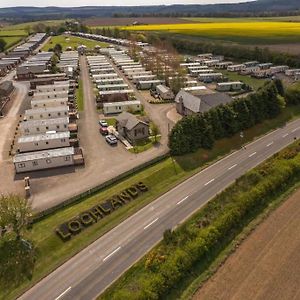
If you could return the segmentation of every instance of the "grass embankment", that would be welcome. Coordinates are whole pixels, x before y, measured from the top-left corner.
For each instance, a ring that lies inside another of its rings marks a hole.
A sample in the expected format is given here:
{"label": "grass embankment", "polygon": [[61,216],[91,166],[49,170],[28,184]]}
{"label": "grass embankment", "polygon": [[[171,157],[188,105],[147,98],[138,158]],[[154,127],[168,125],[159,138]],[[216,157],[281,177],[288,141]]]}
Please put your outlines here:
{"label": "grass embankment", "polygon": [[[214,148],[210,151],[202,149],[192,154],[176,158],[173,163],[171,158],[165,160],[151,167],[147,168],[116,184],[112,187],[107,188],[79,203],[63,209],[35,224],[31,230],[27,232],[26,238],[32,240],[37,249],[37,258],[32,279],[24,282],[17,286],[7,285],[5,289],[0,289],[0,299],[14,299],[23,291],[85,247],[124,220],[155,199],[175,186],[180,182],[191,176],[216,159],[229,153],[235,149],[239,149],[243,143],[250,142],[255,138],[277,127],[281,126],[286,122],[300,115],[300,106],[287,108],[275,119],[266,121],[244,132],[244,138],[242,141],[238,134],[229,139],[223,139],[216,142]],[[150,188],[149,192],[142,194],[137,200],[127,204],[92,226],[86,229],[84,233],[77,236],[68,242],[64,243],[57,236],[54,231],[56,227],[80,213],[105,200],[139,181],[143,181]]]}
{"label": "grass embankment", "polygon": [[254,45],[263,44],[272,44],[294,43],[292,42],[298,43],[300,38],[300,22],[262,22],[254,21],[252,22],[238,22],[202,23],[180,24],[154,25],[144,25],[123,27],[124,30],[137,31],[143,31],[164,32],[170,34],[176,34],[197,37],[210,40],[229,41],[244,44],[250,44]]}
{"label": "grass embankment", "polygon": [[77,90],[76,91],[76,99],[77,107],[79,112],[84,110],[84,100],[83,85],[82,80],[79,80],[79,86]]}
{"label": "grass embankment", "polygon": [[291,189],[299,185],[300,171],[300,150],[299,141],[281,151],[241,177],[225,190],[214,198],[173,232],[166,233],[164,239],[142,259],[133,266],[102,295],[101,299],[139,300],[146,299],[178,299],[194,278],[204,273],[225,248],[239,235],[244,228],[268,207],[282,198],[282,194],[289,193]]}
{"label": "grass embankment", "polygon": [[53,48],[56,44],[60,44],[64,52],[69,46],[73,49],[71,50],[77,50],[77,47],[81,45],[85,45],[87,48],[92,50],[97,45],[101,46],[102,47],[106,47],[109,45],[106,43],[86,39],[82,38],[73,36],[70,36],[61,35],[57,36],[51,37],[50,41],[43,47],[43,51],[47,51],[51,48]]}
{"label": "grass embankment", "polygon": [[260,79],[254,78],[250,76],[246,75],[241,75],[236,72],[230,72],[226,70],[220,70],[225,76],[229,78],[230,81],[241,81],[246,84],[253,88],[255,90],[257,90],[264,85],[267,80],[268,79]]}
{"label": "grass embankment", "polygon": [[25,30],[19,29],[13,29],[9,27],[4,27],[0,29],[0,39],[3,39],[6,43],[5,50],[9,49],[10,48],[18,43],[23,39],[27,37],[28,34],[27,34]]}

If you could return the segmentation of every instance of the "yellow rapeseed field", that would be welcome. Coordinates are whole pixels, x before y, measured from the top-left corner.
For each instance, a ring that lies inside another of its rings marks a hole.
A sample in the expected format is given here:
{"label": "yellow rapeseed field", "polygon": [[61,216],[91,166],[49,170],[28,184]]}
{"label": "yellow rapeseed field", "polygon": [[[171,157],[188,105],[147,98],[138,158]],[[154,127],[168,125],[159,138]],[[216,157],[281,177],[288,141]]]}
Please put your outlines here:
{"label": "yellow rapeseed field", "polygon": [[146,31],[167,32],[175,34],[195,36],[212,39],[236,41],[239,42],[272,42],[276,43],[287,42],[300,42],[300,22],[257,22],[235,22],[205,23],[177,24],[149,25],[131,26],[123,27],[124,30],[139,31]]}

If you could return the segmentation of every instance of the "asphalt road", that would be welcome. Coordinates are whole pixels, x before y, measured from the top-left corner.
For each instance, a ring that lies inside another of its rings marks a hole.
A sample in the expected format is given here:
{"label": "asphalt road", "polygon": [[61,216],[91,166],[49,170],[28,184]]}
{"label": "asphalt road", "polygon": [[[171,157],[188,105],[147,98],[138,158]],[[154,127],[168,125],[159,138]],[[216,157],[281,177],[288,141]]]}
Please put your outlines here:
{"label": "asphalt road", "polygon": [[182,183],[147,206],[86,248],[37,284],[23,295],[20,299],[53,299],[82,299],[86,300],[93,299],[102,292],[126,270],[156,244],[160,241],[165,230],[171,228],[182,222],[219,192],[223,190],[237,178],[292,142],[295,137],[300,137],[300,120],[296,120],[246,146],[246,148],[233,153]]}

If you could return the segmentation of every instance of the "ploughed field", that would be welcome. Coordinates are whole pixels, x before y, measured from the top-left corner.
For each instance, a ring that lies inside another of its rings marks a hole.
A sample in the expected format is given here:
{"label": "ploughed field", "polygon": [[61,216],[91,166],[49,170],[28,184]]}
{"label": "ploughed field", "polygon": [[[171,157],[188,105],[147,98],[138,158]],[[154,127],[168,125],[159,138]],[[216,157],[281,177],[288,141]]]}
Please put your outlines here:
{"label": "ploughed field", "polygon": [[259,20],[247,21],[240,19],[238,21],[232,22],[222,22],[178,24],[143,25],[122,27],[123,29],[133,31],[151,31],[171,34],[183,36],[190,36],[210,40],[215,40],[245,44],[274,44],[299,43],[300,37],[300,22],[291,22],[263,21]]}
{"label": "ploughed field", "polygon": [[296,299],[300,299],[300,274],[299,270],[300,254],[300,237],[299,233],[300,229],[300,204],[299,200],[300,194],[300,189],[275,211],[244,241],[236,252],[229,257],[225,263],[212,278],[207,281],[202,288],[200,288],[194,296],[192,300],[239,299],[248,300],[257,299],[266,299],[279,300]]}

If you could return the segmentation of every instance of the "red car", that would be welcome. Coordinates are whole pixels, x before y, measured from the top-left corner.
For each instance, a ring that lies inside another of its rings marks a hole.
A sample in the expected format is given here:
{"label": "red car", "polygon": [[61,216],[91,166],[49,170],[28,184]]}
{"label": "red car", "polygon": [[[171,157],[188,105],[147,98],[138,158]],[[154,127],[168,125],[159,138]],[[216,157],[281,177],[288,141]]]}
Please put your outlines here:
{"label": "red car", "polygon": [[106,127],[100,126],[99,131],[102,135],[108,135],[108,127]]}

